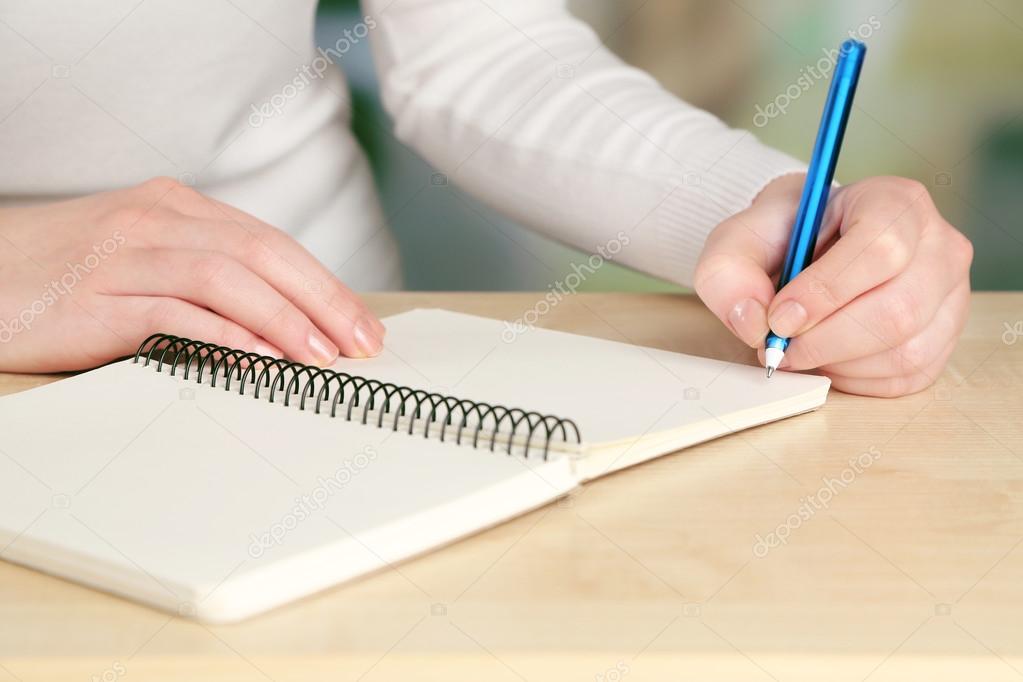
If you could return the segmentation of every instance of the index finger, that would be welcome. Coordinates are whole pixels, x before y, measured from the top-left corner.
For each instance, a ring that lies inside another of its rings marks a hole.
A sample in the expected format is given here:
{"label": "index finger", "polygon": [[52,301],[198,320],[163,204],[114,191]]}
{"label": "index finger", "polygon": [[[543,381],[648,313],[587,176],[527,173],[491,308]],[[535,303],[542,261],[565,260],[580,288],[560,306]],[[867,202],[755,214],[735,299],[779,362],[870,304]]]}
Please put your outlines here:
{"label": "index finger", "polygon": [[[349,357],[375,356],[382,349],[385,327],[354,292],[337,279],[325,266],[294,239],[282,231],[230,205],[200,194],[201,199],[184,209],[201,214],[213,221],[226,241],[234,242],[224,247],[233,251],[239,259],[263,277],[299,308]],[[231,239],[232,233],[241,239]]]}
{"label": "index finger", "polygon": [[858,190],[855,195],[841,197],[844,204],[836,209],[841,221],[841,235],[830,249],[778,292],[769,309],[769,322],[772,330],[780,336],[791,337],[804,333],[862,294],[887,282],[905,270],[917,249],[925,221],[922,209],[927,205],[920,201],[928,194],[923,187],[901,179],[878,179]]}

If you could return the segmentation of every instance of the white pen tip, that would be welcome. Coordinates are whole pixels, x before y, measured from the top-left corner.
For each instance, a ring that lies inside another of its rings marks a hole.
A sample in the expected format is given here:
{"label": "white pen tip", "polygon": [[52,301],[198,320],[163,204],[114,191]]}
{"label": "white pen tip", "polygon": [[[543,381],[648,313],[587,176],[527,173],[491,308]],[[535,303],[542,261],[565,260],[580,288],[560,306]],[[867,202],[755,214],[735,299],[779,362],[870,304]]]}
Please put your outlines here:
{"label": "white pen tip", "polygon": [[784,356],[784,351],[778,348],[768,347],[765,351],[765,365],[767,369],[767,376],[769,379],[780,365]]}

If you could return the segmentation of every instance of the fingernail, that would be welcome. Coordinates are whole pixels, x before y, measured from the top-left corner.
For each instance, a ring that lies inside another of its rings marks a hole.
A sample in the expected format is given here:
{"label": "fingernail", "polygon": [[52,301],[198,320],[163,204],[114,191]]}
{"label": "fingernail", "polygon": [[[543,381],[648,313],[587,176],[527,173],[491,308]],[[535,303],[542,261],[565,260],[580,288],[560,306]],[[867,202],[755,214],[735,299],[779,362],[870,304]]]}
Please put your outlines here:
{"label": "fingernail", "polygon": [[378,354],[382,347],[382,342],[380,333],[372,329],[373,325],[371,321],[366,318],[362,318],[356,324],[354,330],[354,335],[356,343],[361,350],[368,356],[374,356]]}
{"label": "fingernail", "polygon": [[318,331],[314,329],[308,334],[307,344],[312,354],[320,364],[328,364],[333,362],[337,357],[339,352],[337,347]]}
{"label": "fingernail", "polygon": [[283,356],[280,350],[264,342],[258,341],[254,345],[254,352],[262,356],[267,356],[275,358],[282,358]]}
{"label": "fingernail", "polygon": [[728,320],[734,331],[746,344],[756,348],[767,334],[766,312],[762,304],[754,299],[745,299],[734,306],[728,315]]}
{"label": "fingernail", "polygon": [[807,313],[804,307],[796,301],[786,301],[779,306],[772,314],[770,318],[770,326],[772,331],[777,334],[783,336],[792,336],[801,330],[807,319]]}

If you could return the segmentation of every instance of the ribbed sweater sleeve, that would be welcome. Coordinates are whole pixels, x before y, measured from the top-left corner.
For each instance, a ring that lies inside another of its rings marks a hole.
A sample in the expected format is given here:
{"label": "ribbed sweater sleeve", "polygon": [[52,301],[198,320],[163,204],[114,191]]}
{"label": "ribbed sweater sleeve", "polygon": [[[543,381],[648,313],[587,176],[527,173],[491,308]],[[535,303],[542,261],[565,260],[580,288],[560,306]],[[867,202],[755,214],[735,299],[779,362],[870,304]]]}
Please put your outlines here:
{"label": "ribbed sweater sleeve", "polygon": [[523,224],[590,253],[626,234],[628,245],[616,254],[615,261],[678,284],[689,285],[707,234],[722,220],[746,208],[765,185],[780,175],[804,170],[803,164],[758,142],[751,133],[730,128],[712,115],[690,105],[663,89],[651,76],[618,60],[585,23],[571,16],[561,0],[364,0],[385,106],[394,119],[396,135],[459,186]]}

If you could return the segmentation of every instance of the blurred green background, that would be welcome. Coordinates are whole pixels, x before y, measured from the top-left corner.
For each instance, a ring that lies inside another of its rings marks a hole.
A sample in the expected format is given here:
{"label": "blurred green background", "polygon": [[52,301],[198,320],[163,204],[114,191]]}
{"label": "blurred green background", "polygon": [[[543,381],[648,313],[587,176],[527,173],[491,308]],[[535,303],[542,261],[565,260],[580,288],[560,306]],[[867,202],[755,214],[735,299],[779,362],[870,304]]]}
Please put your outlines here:
{"label": "blurred green background", "polygon": [[[582,0],[568,3],[623,59],[654,74],[666,88],[737,127],[753,129],[762,141],[806,161],[828,85],[822,80],[792,103],[786,114],[754,128],[754,115],[797,80],[801,73],[856,30],[869,26],[869,54],[837,177],[847,183],[872,175],[901,175],[925,182],[944,216],[973,239],[976,254],[972,280],[975,289],[1023,289],[1023,0],[896,0],[845,2],[838,0]],[[342,64],[352,86],[357,134],[370,155],[386,211],[402,250],[407,288],[422,290],[543,290],[569,273],[579,254],[507,220],[451,186],[426,184],[434,170],[394,139],[379,100],[368,43],[363,40]],[[610,264],[585,281],[582,290],[672,291],[674,286]],[[357,0],[321,1],[316,38],[321,45],[333,44],[344,29],[361,20]]]}

